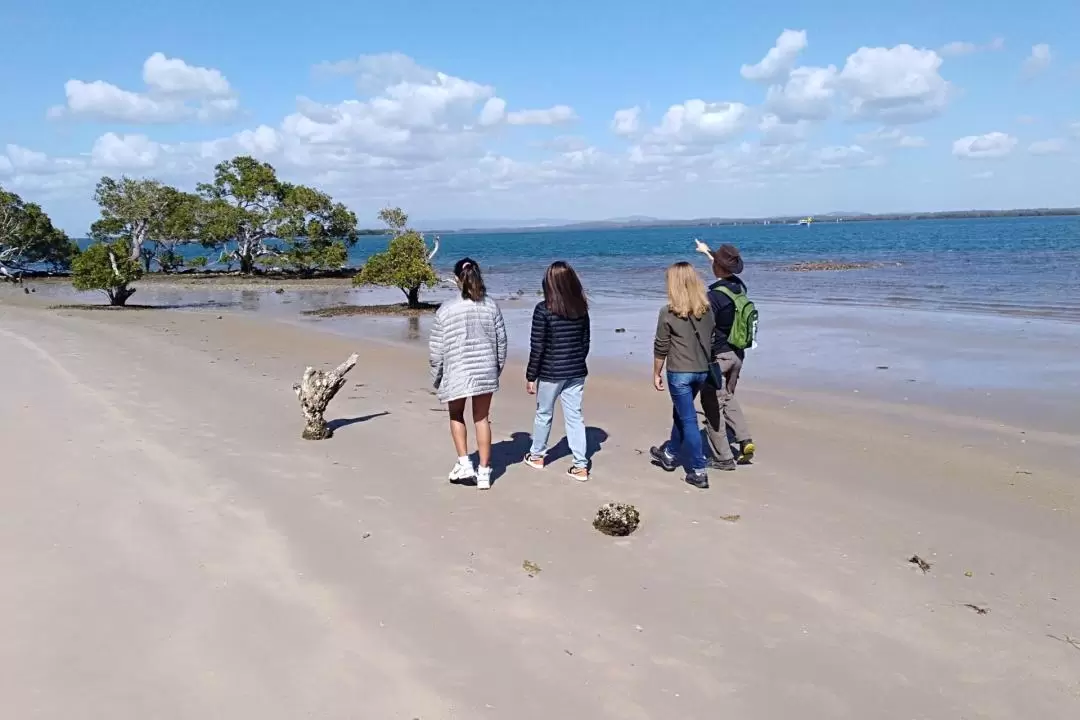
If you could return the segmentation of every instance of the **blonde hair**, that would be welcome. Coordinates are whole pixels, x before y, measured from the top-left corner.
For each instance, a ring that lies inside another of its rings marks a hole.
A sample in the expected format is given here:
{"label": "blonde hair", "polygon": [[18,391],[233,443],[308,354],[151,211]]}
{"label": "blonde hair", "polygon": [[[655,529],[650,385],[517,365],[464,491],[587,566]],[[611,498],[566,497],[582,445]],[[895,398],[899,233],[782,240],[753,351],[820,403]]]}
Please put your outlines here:
{"label": "blonde hair", "polygon": [[709,309],[709,304],[704,284],[692,265],[686,262],[679,262],[669,267],[666,272],[666,279],[669,307],[672,313],[681,318],[686,318],[693,314],[694,319],[701,318]]}

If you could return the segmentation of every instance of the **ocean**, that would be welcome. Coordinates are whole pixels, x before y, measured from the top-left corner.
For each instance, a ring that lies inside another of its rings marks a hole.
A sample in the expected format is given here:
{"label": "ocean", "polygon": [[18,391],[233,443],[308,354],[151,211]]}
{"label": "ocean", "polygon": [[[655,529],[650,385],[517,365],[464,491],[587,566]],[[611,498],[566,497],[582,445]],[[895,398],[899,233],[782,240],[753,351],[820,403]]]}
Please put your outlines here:
{"label": "ocean", "polygon": [[[456,259],[467,255],[479,261],[497,291],[533,293],[538,288],[544,268],[553,260],[566,260],[576,267],[592,295],[663,298],[663,267],[684,258],[708,269],[703,257],[693,252],[695,236],[714,246],[726,241],[739,246],[747,266],[743,277],[756,298],[781,302],[885,306],[921,309],[1049,317],[1080,321],[1080,217],[954,220],[821,222],[806,226],[768,224],[693,228],[646,228],[587,230],[550,230],[442,235],[442,248],[435,261],[445,275]],[[789,272],[784,267],[807,261],[841,261],[880,264],[869,269],[823,272]],[[352,251],[352,261],[359,264],[372,252],[385,246],[384,238],[363,238]]]}

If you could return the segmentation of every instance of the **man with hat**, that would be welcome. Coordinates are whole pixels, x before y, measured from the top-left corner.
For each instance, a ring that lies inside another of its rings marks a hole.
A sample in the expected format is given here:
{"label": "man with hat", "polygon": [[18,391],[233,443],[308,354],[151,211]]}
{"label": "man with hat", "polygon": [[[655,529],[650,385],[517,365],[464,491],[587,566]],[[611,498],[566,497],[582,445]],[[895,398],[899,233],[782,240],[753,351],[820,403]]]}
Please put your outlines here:
{"label": "man with hat", "polygon": [[[712,466],[721,470],[735,470],[737,464],[748,464],[756,451],[747,422],[735,393],[745,354],[745,349],[734,347],[729,343],[729,337],[736,313],[735,302],[729,294],[747,294],[746,284],[737,276],[743,271],[744,264],[739,251],[734,245],[724,244],[714,251],[698,239],[696,249],[710,258],[713,272],[718,280],[709,287],[708,295],[715,319],[715,329],[712,340],[712,353],[720,367],[724,378],[724,388],[704,388],[701,397],[703,410],[707,419],[706,430],[712,453]],[[732,431],[740,452],[738,458],[734,456],[727,432],[729,426]]]}

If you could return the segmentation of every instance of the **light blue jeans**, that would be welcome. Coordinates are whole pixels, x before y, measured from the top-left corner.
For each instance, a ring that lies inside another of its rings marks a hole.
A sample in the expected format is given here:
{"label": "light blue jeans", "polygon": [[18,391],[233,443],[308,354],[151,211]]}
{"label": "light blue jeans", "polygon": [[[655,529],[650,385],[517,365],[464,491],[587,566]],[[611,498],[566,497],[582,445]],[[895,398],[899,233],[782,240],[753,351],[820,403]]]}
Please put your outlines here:
{"label": "light blue jeans", "polygon": [[576,378],[571,380],[537,382],[537,408],[534,425],[533,439],[530,454],[536,456],[544,456],[548,449],[547,445],[550,435],[555,404],[556,400],[561,398],[567,440],[574,459],[574,467],[588,468],[586,431],[582,411],[583,393],[585,378]]}

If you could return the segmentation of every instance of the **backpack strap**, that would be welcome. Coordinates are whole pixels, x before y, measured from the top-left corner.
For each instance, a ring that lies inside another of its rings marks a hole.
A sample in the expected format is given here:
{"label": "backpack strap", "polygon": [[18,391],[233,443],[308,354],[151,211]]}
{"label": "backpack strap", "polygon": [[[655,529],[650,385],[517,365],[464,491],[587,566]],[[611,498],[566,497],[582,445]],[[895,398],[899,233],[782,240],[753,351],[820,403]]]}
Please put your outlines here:
{"label": "backpack strap", "polygon": [[728,287],[724,285],[719,285],[712,288],[719,292],[720,292],[729,298],[734,302],[739,295],[745,295],[745,293],[736,293]]}

